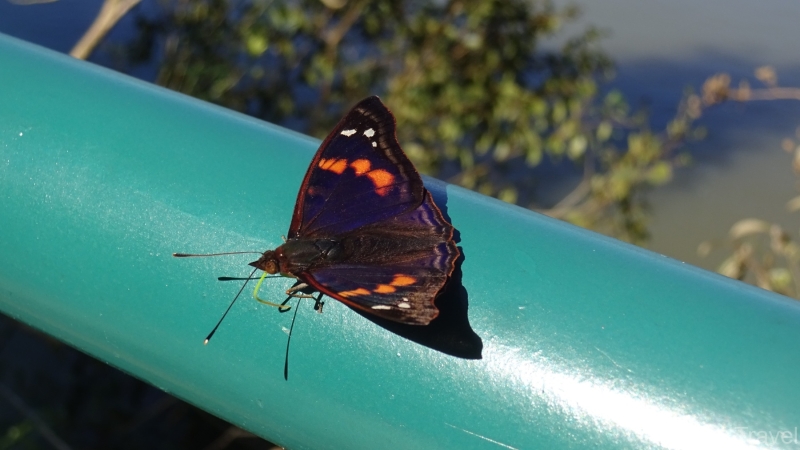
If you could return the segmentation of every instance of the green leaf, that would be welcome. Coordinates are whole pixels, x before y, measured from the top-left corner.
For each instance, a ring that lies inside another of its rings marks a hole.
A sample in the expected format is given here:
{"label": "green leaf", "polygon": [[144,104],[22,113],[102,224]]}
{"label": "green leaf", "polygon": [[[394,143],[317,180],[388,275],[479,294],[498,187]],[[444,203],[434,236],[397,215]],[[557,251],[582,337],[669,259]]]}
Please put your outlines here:
{"label": "green leaf", "polygon": [[583,156],[586,150],[588,143],[587,139],[582,135],[577,135],[570,140],[569,146],[567,152],[567,156],[572,159],[575,160]]}
{"label": "green leaf", "polygon": [[596,136],[597,140],[602,143],[606,141],[610,138],[613,131],[613,127],[609,121],[602,121],[598,126],[596,130]]}
{"label": "green leaf", "polygon": [[251,34],[247,36],[246,43],[246,47],[248,54],[252,57],[257,57],[263,54],[267,50],[269,45],[267,36],[259,34]]}
{"label": "green leaf", "polygon": [[659,161],[652,166],[647,172],[646,178],[648,182],[654,185],[661,185],[667,183],[672,177],[672,168],[671,164],[665,161]]}

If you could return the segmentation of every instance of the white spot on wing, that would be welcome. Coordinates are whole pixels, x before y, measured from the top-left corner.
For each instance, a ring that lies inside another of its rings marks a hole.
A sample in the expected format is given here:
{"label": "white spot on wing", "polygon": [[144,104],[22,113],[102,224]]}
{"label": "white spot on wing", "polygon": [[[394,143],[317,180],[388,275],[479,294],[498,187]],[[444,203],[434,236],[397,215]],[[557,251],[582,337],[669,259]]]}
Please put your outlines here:
{"label": "white spot on wing", "polygon": [[372,142],[372,146],[375,147],[377,147],[377,143],[376,142]]}
{"label": "white spot on wing", "polygon": [[374,305],[376,306],[372,306],[371,309],[380,310],[390,310],[391,308],[390,306],[384,305]]}
{"label": "white spot on wing", "polygon": [[343,130],[341,133],[341,135],[343,135],[347,137],[349,137],[356,133],[358,131],[354,129],[349,129],[351,130]]}
{"label": "white spot on wing", "polygon": [[404,309],[408,309],[411,307],[409,303],[405,302],[398,303],[397,307]]}
{"label": "white spot on wing", "polygon": [[369,138],[373,136],[374,136],[375,133],[373,129],[372,128],[368,128],[370,129],[365,130],[363,134],[367,137]]}

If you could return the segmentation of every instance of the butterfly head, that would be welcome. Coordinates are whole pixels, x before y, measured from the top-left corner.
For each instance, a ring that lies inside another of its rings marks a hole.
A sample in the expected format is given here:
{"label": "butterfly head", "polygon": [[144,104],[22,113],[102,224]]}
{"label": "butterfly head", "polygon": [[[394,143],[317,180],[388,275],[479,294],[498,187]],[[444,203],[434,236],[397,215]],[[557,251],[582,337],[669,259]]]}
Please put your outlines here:
{"label": "butterfly head", "polygon": [[278,273],[280,269],[280,265],[275,251],[269,250],[264,252],[262,256],[256,261],[249,263],[250,266],[257,268],[265,272],[270,274],[274,274]]}

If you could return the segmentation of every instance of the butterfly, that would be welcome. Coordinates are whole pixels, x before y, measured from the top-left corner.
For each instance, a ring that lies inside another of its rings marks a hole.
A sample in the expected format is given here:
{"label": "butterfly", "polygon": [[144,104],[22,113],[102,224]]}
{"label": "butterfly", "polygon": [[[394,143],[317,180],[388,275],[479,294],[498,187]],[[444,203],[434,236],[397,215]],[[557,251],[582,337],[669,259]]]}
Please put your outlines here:
{"label": "butterfly", "polygon": [[397,142],[395,117],[376,95],[355,105],[324,140],[313,159],[301,184],[286,241],[276,249],[266,251],[250,265],[267,273],[298,279],[298,284],[287,291],[288,295],[302,297],[301,290],[310,288],[363,312],[403,324],[426,325],[439,314],[434,302],[453,271],[460,253],[453,239],[454,228],[443,216],[414,166]]}

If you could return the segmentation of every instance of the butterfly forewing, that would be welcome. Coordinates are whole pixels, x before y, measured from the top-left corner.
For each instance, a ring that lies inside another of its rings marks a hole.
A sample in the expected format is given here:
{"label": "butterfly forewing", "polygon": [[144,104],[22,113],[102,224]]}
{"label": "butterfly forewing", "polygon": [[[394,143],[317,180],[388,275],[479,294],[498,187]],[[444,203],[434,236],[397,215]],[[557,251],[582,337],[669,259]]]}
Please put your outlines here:
{"label": "butterfly forewing", "polygon": [[424,189],[421,178],[398,144],[396,137],[394,117],[377,97],[370,97],[357,104],[342,120],[324,141],[309,168],[299,194],[289,233],[290,237],[324,237],[338,235],[361,227],[388,219],[416,207],[422,202]]}

